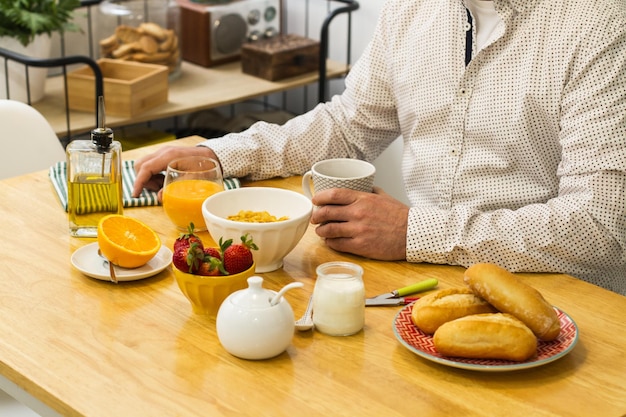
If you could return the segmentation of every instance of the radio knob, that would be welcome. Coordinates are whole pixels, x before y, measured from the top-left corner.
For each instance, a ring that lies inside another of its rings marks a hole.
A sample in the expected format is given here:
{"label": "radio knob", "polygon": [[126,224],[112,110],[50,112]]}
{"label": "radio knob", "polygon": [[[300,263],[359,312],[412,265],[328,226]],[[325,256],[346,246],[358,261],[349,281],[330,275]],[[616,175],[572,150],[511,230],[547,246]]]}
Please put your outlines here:
{"label": "radio knob", "polygon": [[272,27],[268,27],[270,28],[265,29],[264,34],[264,38],[271,38],[277,35],[277,33],[278,33],[276,29]]}
{"label": "radio knob", "polygon": [[264,12],[264,18],[266,22],[270,22],[276,17],[277,13],[277,11],[275,7],[273,6],[269,6],[271,7],[267,7]]}
{"label": "radio knob", "polygon": [[256,9],[249,11],[247,19],[249,24],[251,25],[255,25],[260,22],[261,18],[261,14],[259,10],[257,9]]}
{"label": "radio knob", "polygon": [[259,40],[262,36],[261,32],[260,32],[256,30],[254,31],[253,31],[249,34],[248,39],[249,42],[254,42]]}

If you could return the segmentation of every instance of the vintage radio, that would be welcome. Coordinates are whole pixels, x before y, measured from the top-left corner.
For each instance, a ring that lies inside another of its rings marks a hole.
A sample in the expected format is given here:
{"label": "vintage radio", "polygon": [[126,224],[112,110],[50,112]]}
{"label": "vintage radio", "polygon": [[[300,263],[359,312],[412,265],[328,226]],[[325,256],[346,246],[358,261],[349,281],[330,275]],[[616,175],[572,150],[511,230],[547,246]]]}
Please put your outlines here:
{"label": "vintage radio", "polygon": [[184,60],[207,67],[240,59],[241,47],[245,42],[271,38],[280,33],[281,11],[281,0],[234,0],[230,2],[221,4],[205,4],[193,2],[189,0],[178,0],[180,7],[182,56]]}

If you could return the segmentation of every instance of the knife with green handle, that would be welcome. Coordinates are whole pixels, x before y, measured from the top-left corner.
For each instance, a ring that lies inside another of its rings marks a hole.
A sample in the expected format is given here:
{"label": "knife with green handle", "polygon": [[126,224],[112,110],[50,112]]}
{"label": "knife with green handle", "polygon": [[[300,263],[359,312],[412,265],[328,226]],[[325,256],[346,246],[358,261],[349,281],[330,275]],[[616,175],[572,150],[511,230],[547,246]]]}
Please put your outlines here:
{"label": "knife with green handle", "polygon": [[402,305],[407,304],[407,301],[413,301],[416,299],[406,300],[405,296],[432,289],[438,285],[438,279],[431,278],[391,291],[391,292],[372,297],[366,299],[366,306]]}

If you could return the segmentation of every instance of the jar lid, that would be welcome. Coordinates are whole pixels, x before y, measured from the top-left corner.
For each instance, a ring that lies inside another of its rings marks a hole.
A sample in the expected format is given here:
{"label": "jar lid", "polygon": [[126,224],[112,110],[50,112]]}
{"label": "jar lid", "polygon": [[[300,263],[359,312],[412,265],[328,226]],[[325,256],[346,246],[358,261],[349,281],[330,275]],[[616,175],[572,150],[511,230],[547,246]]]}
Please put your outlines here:
{"label": "jar lid", "polygon": [[253,276],[247,279],[248,285],[248,289],[240,290],[232,294],[231,301],[235,305],[252,309],[257,309],[270,307],[270,300],[274,293],[262,287],[263,282],[263,278],[259,276]]}
{"label": "jar lid", "polygon": [[126,2],[114,1],[106,0],[100,3],[100,9],[104,14],[118,16],[129,16],[132,12],[127,5]]}

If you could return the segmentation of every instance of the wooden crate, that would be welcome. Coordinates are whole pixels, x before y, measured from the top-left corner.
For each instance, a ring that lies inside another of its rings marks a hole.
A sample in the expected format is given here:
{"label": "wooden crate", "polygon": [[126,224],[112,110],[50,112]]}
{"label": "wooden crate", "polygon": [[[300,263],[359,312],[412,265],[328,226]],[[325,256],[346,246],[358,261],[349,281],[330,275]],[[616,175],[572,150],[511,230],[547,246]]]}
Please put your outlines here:
{"label": "wooden crate", "polygon": [[268,39],[244,44],[241,49],[242,72],[271,81],[275,81],[317,70],[319,69],[319,57],[320,45],[318,41],[292,34],[281,35]]}
{"label": "wooden crate", "polygon": [[[100,59],[98,62],[104,77],[105,110],[107,115],[126,117],[131,117],[147,110],[158,106],[168,101],[168,70],[166,66],[111,59]],[[69,108],[74,110],[94,112],[96,107],[94,74],[90,67],[85,66],[67,74]]]}

